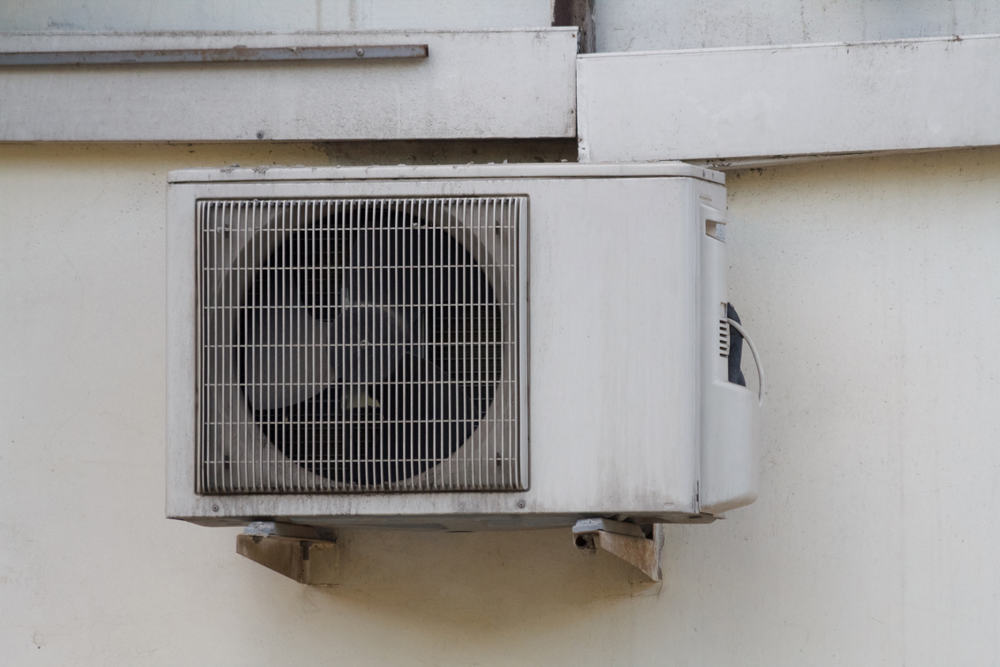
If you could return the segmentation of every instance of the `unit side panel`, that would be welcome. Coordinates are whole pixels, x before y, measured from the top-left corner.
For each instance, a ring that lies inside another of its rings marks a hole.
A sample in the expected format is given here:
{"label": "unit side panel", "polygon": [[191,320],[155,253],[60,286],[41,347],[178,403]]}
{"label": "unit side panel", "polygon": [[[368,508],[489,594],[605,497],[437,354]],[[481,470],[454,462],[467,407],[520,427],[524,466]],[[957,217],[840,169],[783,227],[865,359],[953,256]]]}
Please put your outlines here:
{"label": "unit side panel", "polygon": [[[759,454],[755,425],[759,410],[757,395],[746,386],[730,381],[728,366],[734,351],[730,342],[728,316],[726,217],[724,188],[702,182],[696,189],[699,219],[704,221],[706,232],[700,239],[701,277],[699,284],[701,295],[702,358],[703,362],[701,416],[701,461],[699,495],[700,511],[715,515],[752,502],[757,496],[759,469]],[[748,369],[753,359],[742,342],[743,366],[752,386],[760,378]]]}

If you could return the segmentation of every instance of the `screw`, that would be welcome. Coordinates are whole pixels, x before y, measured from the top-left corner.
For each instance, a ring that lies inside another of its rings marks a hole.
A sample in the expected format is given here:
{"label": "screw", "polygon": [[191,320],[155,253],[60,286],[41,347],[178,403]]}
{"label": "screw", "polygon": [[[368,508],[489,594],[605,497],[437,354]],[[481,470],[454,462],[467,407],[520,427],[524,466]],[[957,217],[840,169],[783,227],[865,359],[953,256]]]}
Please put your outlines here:
{"label": "screw", "polygon": [[219,507],[217,504],[213,504],[212,506],[212,510],[213,512],[217,512],[219,511]]}
{"label": "screw", "polygon": [[363,48],[360,48],[356,49],[356,54],[358,57],[362,57],[366,54]]}
{"label": "screw", "polygon": [[526,505],[526,502],[522,499],[523,500],[518,500],[516,504],[518,509],[524,509]]}
{"label": "screw", "polygon": [[256,138],[259,139],[263,139],[264,137],[264,132],[263,130],[256,132]]}

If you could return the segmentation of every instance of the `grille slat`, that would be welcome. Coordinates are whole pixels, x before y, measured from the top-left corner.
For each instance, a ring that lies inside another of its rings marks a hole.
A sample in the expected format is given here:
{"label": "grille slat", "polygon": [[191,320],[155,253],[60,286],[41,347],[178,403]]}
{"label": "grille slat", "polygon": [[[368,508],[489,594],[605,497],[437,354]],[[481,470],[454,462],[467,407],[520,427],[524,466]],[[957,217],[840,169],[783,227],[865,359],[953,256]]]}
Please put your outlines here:
{"label": "grille slat", "polygon": [[198,382],[202,408],[198,415],[196,492],[209,494],[498,490],[523,490],[519,410],[519,237],[524,197],[206,200],[197,202]]}

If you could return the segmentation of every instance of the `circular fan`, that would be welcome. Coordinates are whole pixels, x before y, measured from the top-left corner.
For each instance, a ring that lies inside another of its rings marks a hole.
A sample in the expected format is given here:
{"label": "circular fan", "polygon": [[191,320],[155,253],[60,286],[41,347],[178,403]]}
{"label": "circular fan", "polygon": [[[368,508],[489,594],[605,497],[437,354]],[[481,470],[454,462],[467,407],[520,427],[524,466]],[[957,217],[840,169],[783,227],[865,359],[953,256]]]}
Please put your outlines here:
{"label": "circular fan", "polygon": [[253,418],[275,447],[296,464],[340,484],[362,487],[390,484],[419,474],[452,454],[473,432],[491,404],[500,369],[493,356],[482,354],[500,339],[500,314],[488,276],[454,234],[430,225],[401,205],[355,204],[350,216],[319,220],[283,235],[256,270],[237,321],[236,339],[251,354],[237,354],[238,375]]}

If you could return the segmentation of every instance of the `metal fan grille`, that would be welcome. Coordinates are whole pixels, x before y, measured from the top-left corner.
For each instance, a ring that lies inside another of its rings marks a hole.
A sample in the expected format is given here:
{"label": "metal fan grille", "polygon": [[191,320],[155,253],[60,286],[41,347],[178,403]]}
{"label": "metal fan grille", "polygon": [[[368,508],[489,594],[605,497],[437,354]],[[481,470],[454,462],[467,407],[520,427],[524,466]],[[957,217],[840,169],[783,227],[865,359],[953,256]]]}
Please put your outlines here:
{"label": "metal fan grille", "polygon": [[516,490],[524,488],[521,444],[520,335],[522,224],[527,202],[525,197],[207,200],[197,202],[198,403],[196,492],[208,494]]}

